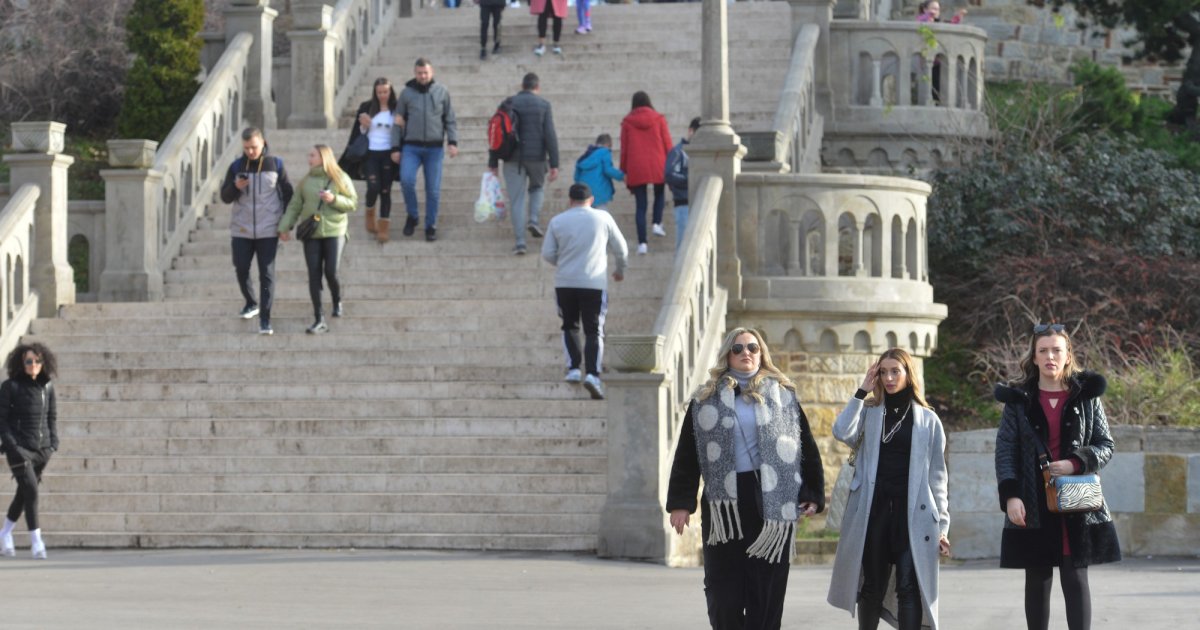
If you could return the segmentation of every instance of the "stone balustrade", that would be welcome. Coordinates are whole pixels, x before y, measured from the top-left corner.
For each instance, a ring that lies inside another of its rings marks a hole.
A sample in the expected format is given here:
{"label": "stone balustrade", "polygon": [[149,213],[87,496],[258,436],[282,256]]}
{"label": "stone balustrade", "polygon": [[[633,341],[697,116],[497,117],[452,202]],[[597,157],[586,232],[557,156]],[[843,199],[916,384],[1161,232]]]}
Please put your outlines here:
{"label": "stone balustrade", "polygon": [[335,76],[335,112],[357,104],[355,91],[363,81],[365,72],[369,69],[371,63],[358,63],[362,59],[368,58],[377,51],[384,41],[390,28],[394,24],[398,0],[341,0],[335,7],[329,32],[334,39],[335,62],[337,70]]}
{"label": "stone balustrade", "polygon": [[956,163],[962,158],[963,142],[989,137],[988,119],[984,111],[984,54],[987,37],[985,31],[971,26],[892,21],[834,20],[830,32],[831,62],[835,67],[830,77],[834,102],[832,116],[825,123],[824,163],[828,168],[859,172],[910,172]]}
{"label": "stone balustrade", "polygon": [[17,344],[37,312],[38,295],[30,290],[30,263],[33,252],[32,234],[34,230],[35,210],[41,191],[37,185],[24,184],[14,192],[0,213],[0,297],[0,356],[6,356]]}
{"label": "stone balustrade", "polygon": [[699,528],[691,528],[685,537],[678,537],[666,527],[664,507],[671,457],[690,395],[707,379],[707,371],[718,352],[726,329],[727,291],[718,285],[718,219],[723,180],[712,175],[701,178],[696,187],[685,237],[654,328],[648,335],[611,335],[605,339],[607,366],[617,372],[606,375],[608,390],[608,498],[601,516],[599,552],[602,556],[666,559],[674,565],[698,563]]}
{"label": "stone balustrade", "polygon": [[821,31],[816,24],[804,24],[795,37],[791,62],[782,95],[770,130],[763,132],[746,132],[740,135],[748,150],[742,168],[747,171],[790,172],[818,172],[820,168],[820,153],[823,134],[823,117],[817,110],[815,96],[815,59]]}

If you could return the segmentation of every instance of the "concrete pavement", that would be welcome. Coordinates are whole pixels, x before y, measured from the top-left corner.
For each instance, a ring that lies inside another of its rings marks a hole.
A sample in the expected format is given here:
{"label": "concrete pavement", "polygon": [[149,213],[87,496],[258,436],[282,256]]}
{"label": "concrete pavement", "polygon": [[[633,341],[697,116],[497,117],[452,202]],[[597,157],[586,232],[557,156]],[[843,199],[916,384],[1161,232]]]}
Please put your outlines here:
{"label": "concrete pavement", "polygon": [[[529,553],[318,550],[51,550],[50,560],[33,562],[21,548],[17,558],[0,558],[0,625],[7,629],[192,629],[260,628],[551,629],[706,628],[701,569],[671,569],[655,564],[599,560],[589,555]],[[1200,559],[1137,559],[1090,569],[1095,628],[1171,629],[1194,626],[1200,594]],[[942,567],[941,623],[946,629],[994,630],[1023,627],[1021,572],[996,569],[994,561],[974,561]],[[830,566],[795,566],[791,575],[783,628],[855,628],[850,616],[825,604]],[[1056,587],[1052,628],[1066,628],[1060,594]]]}

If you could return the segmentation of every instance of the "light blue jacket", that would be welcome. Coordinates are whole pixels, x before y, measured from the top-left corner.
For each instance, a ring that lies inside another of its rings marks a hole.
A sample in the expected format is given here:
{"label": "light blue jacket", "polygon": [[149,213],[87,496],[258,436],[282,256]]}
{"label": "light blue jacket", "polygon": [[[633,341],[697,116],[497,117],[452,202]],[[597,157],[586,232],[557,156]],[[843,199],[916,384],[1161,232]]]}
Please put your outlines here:
{"label": "light blue jacket", "polygon": [[575,169],[574,178],[575,183],[582,183],[588,185],[595,199],[593,203],[594,207],[601,207],[611,201],[614,195],[613,180],[623,181],[625,177],[624,173],[613,165],[611,150],[607,147],[595,145],[590,145],[584,154],[577,160]]}

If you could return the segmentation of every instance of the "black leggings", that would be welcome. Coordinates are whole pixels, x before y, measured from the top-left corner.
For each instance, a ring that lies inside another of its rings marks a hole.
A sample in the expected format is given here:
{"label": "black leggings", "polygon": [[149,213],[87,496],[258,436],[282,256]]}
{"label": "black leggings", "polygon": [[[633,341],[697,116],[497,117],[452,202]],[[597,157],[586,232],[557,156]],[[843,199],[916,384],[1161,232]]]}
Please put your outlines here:
{"label": "black leggings", "polygon": [[28,529],[32,531],[38,529],[38,487],[44,470],[50,458],[49,451],[30,450],[21,448],[20,454],[8,453],[8,463],[17,483],[17,490],[8,510],[7,515],[8,520],[16,522],[24,512]]}
{"label": "black leggings", "polygon": [[563,19],[554,14],[553,3],[549,0],[547,0],[544,11],[538,16],[538,35],[539,39],[544,39],[547,31],[547,21],[553,19],[553,42],[557,44],[560,39],[562,28]]}
{"label": "black leggings", "polygon": [[899,499],[890,499],[877,492],[874,499],[868,523],[862,563],[863,581],[859,595],[858,612],[860,630],[877,630],[882,613],[882,606],[892,566],[895,565],[898,624],[899,630],[919,630],[923,619],[923,609],[919,584],[908,538],[905,502]]}
{"label": "black leggings", "polygon": [[304,243],[305,258],[308,272],[310,296],[313,306],[315,319],[321,319],[323,315],[321,298],[322,288],[322,275],[329,286],[333,303],[337,305],[341,300],[341,289],[337,274],[341,253],[344,248],[345,236],[324,238],[314,238]]}
{"label": "black leggings", "polygon": [[[1068,630],[1089,630],[1091,622],[1090,590],[1086,567],[1072,567],[1070,556],[1064,556],[1059,568],[1061,588],[1064,596]],[[1025,606],[1027,625],[1030,630],[1046,630],[1049,624],[1050,598],[1053,576],[1053,567],[1026,568],[1025,595]]]}
{"label": "black leggings", "polygon": [[481,48],[486,48],[489,19],[491,20],[493,27],[493,42],[498,45],[500,41],[499,30],[504,5],[494,6],[484,6],[480,5],[480,17],[481,21],[480,36]]}
{"label": "black leggings", "polygon": [[378,151],[370,150],[365,160],[364,168],[367,184],[366,207],[374,207],[379,200],[379,218],[390,218],[391,202],[390,192],[395,178],[396,170],[393,163],[390,150],[384,150]]}

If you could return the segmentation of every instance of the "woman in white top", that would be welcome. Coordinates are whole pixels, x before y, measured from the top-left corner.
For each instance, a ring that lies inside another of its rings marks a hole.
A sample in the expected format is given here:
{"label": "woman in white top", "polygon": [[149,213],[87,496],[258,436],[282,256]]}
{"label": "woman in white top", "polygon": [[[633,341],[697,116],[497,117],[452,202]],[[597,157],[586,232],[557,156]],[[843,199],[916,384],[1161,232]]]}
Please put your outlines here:
{"label": "woman in white top", "polygon": [[[365,179],[367,183],[366,202],[366,230],[375,234],[378,241],[382,243],[388,240],[391,205],[391,188],[395,180],[400,157],[399,148],[392,145],[392,130],[397,102],[397,96],[393,86],[388,78],[379,78],[374,81],[373,98],[360,104],[356,116],[356,124],[352,126],[348,146],[364,133],[368,138],[368,152],[366,158],[356,165],[347,164],[345,156],[339,162],[342,168],[354,179]],[[376,211],[377,202],[379,208],[377,216]]]}

